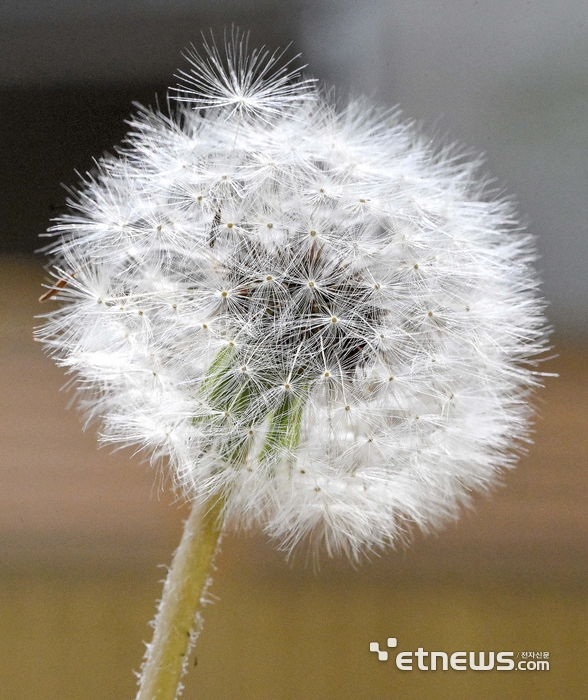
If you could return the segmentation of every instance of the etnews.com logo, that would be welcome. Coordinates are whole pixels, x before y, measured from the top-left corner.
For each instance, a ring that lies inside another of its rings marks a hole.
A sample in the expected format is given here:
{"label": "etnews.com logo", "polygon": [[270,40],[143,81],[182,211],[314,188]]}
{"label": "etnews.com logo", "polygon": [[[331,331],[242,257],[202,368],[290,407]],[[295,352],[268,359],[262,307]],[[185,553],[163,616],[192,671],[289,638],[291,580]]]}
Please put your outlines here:
{"label": "etnews.com logo", "polygon": [[[549,670],[549,652],[519,652],[515,658],[515,653],[511,651],[488,652],[458,651],[451,654],[439,651],[425,651],[423,647],[419,647],[416,651],[402,651],[397,653],[395,659],[396,667],[402,671],[412,671],[415,667],[422,671],[448,670],[463,671],[467,670],[486,671],[494,670],[503,671],[521,670],[532,671],[544,671]],[[379,661],[388,661],[389,652],[385,650],[381,650],[378,642],[370,642],[369,647],[371,652],[377,653]],[[387,648],[396,648],[398,643],[396,637],[389,637],[387,641]]]}

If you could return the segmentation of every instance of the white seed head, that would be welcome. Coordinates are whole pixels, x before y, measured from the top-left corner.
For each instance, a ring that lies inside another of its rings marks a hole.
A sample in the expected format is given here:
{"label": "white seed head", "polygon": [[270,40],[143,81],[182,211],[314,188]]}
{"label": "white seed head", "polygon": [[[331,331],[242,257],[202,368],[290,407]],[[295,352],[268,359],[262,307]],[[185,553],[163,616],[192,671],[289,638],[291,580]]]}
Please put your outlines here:
{"label": "white seed head", "polygon": [[502,468],[515,464],[514,446],[529,435],[528,393],[540,381],[530,362],[545,348],[545,324],[533,266],[533,240],[519,227],[509,202],[491,198],[476,177],[477,163],[465,163],[452,149],[436,150],[397,117],[379,113],[360,100],[337,108],[310,82],[283,66],[274,72],[277,56],[248,50],[242,36],[233,34],[225,56],[212,44],[194,61],[171,115],[142,108],[133,120],[127,144],[117,157],[105,157],[52,229],[57,241],[51,247],[60,303],[38,333],[52,354],[78,378],[81,404],[90,418],[100,418],[104,441],[142,446],[153,459],[166,459],[187,497],[200,501],[219,491],[228,493],[227,520],[242,526],[261,525],[290,551],[301,539],[353,557],[404,538],[413,525],[427,529],[454,515],[473,491],[488,488]]}

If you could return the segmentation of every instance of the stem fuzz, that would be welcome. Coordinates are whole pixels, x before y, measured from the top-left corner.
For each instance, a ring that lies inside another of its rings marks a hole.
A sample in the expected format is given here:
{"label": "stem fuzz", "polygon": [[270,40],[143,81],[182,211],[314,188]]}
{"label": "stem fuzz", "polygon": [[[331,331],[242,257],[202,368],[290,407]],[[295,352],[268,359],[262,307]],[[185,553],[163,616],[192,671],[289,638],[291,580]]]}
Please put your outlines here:
{"label": "stem fuzz", "polygon": [[223,522],[221,515],[225,500],[218,496],[201,505],[194,505],[185,526],[180,545],[176,552],[164,586],[162,598],[154,623],[154,634],[152,642],[147,649],[136,700],[177,700],[180,683],[188,664],[189,654],[197,636],[193,631],[197,615],[200,611],[209,581],[210,571],[221,537]]}

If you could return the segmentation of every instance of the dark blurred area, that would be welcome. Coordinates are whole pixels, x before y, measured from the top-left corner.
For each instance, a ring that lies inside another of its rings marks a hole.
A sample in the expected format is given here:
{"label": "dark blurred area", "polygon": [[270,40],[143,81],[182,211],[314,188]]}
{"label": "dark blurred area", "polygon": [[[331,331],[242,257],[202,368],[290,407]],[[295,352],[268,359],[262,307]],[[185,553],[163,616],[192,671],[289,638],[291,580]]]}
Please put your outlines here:
{"label": "dark blurred area", "polygon": [[2,193],[2,227],[0,241],[3,253],[31,254],[46,242],[38,237],[47,230],[51,220],[65,210],[65,199],[67,194],[61,183],[77,184],[76,168],[81,174],[93,168],[93,160],[107,151],[112,153],[114,145],[120,142],[126,131],[124,120],[129,117],[132,101],[153,105],[156,92],[165,96],[165,86],[152,84],[145,86],[62,86],[51,88],[5,88],[0,94],[0,119],[2,134],[0,145],[0,160],[11,166],[0,169],[0,189]]}
{"label": "dark blurred area", "polygon": [[[461,139],[476,152],[483,150],[500,186],[519,195],[520,209],[537,235],[551,317],[556,328],[554,357],[540,368],[554,374],[535,398],[538,412],[534,441],[516,469],[504,475],[504,488],[476,498],[473,509],[437,535],[418,536],[411,547],[373,558],[356,569],[344,562],[323,561],[318,573],[300,557],[290,564],[260,532],[226,537],[211,593],[219,599],[205,611],[205,628],[192,660],[184,698],[295,700],[307,699],[583,700],[588,682],[585,652],[588,641],[588,360],[588,274],[588,5],[581,0],[503,0],[493,3],[423,0],[217,0],[102,0],[6,0],[0,4],[0,376],[0,697],[4,700],[97,700],[133,697],[135,681],[164,571],[179,540],[185,509],[154,470],[128,451],[97,450],[95,430],[84,431],[63,387],[66,377],[32,340],[34,317],[47,309],[37,303],[43,277],[40,235],[63,209],[69,186],[124,138],[133,102],[152,104],[163,99],[187,47],[212,28],[218,40],[232,23],[251,33],[250,45],[302,51],[313,75],[389,105],[398,103],[427,130]],[[369,652],[369,642],[396,636],[402,649],[547,651],[551,653],[549,672],[402,672]]]}

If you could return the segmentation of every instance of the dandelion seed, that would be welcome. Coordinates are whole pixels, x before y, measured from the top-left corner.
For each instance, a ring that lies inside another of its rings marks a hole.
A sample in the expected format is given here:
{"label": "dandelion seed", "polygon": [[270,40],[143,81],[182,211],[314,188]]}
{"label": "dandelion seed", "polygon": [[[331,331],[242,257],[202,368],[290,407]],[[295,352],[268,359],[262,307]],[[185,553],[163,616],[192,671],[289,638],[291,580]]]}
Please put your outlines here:
{"label": "dandelion seed", "polygon": [[190,71],[180,71],[179,76],[183,83],[177,90],[177,99],[187,103],[195,110],[217,108],[222,114],[222,118],[230,118],[236,113],[262,119],[271,119],[280,115],[281,110],[304,101],[315,99],[314,80],[300,78],[300,68],[295,69],[290,66],[297,57],[284,61],[284,51],[272,53],[264,49],[248,51],[248,35],[243,36],[238,30],[233,30],[225,43],[227,52],[223,55],[214,42],[204,41],[203,55],[194,49],[186,54],[192,66]]}

